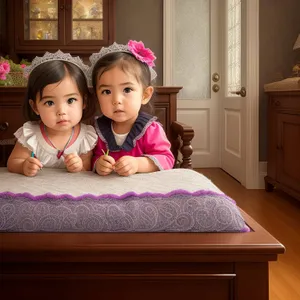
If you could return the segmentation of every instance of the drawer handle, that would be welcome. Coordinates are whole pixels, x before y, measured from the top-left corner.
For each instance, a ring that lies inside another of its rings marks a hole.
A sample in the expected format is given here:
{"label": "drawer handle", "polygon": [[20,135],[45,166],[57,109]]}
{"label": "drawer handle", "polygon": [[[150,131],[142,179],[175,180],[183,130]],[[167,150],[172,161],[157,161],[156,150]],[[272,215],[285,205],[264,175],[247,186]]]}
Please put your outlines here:
{"label": "drawer handle", "polygon": [[7,122],[3,122],[5,123],[1,123],[0,126],[0,131],[4,131],[8,129],[9,125],[9,123]]}

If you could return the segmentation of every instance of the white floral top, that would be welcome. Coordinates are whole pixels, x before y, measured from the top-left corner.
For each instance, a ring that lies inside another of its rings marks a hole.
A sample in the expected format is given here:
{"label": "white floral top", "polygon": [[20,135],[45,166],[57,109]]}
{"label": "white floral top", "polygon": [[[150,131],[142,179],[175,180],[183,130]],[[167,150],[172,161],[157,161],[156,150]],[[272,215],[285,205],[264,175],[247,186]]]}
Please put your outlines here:
{"label": "white floral top", "polygon": [[[26,122],[22,127],[17,130],[14,134],[20,144],[27,148],[34,153],[36,157],[40,160],[44,167],[61,168],[65,168],[64,162],[64,158],[62,155],[58,160],[57,155],[58,150],[54,148],[46,142],[40,129],[40,122]],[[88,152],[94,148],[97,142],[98,137],[93,126],[80,123],[80,132],[76,140],[70,146],[65,149],[64,153],[67,154],[76,153],[80,155]]]}

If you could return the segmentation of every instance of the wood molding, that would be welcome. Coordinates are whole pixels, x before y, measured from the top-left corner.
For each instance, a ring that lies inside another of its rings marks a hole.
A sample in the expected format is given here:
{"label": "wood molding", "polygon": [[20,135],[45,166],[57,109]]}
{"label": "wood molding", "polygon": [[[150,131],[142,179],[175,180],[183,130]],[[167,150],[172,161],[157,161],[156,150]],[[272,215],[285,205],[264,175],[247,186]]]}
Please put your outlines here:
{"label": "wood molding", "polygon": [[260,161],[259,164],[259,185],[258,189],[265,189],[265,181],[264,179],[267,174],[267,161]]}
{"label": "wood molding", "polygon": [[172,50],[173,32],[172,28],[173,22],[173,15],[174,11],[173,10],[174,4],[172,0],[164,0],[163,5],[163,85],[166,86],[172,85],[172,71],[173,73],[172,66],[172,61],[173,55]]}
{"label": "wood molding", "polygon": [[247,88],[248,100],[246,104],[246,130],[247,134],[246,139],[246,170],[245,187],[248,189],[255,189],[259,188],[259,0],[247,0],[247,38],[248,36],[247,45]]}

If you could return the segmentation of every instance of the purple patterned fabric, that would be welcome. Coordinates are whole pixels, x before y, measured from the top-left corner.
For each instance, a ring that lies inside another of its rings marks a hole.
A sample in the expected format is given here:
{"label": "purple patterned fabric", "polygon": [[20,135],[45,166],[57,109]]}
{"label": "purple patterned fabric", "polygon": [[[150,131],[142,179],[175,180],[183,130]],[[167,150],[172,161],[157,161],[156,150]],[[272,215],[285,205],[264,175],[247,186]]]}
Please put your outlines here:
{"label": "purple patterned fabric", "polygon": [[11,232],[249,232],[249,228],[245,223],[238,208],[233,200],[224,194],[211,191],[202,190],[191,192],[179,189],[166,193],[141,193],[129,192],[122,195],[106,194],[97,196],[89,194],[82,195],[77,197],[65,194],[59,195],[54,195],[50,193],[34,196],[28,193],[20,193],[4,192],[0,193],[0,231]]}

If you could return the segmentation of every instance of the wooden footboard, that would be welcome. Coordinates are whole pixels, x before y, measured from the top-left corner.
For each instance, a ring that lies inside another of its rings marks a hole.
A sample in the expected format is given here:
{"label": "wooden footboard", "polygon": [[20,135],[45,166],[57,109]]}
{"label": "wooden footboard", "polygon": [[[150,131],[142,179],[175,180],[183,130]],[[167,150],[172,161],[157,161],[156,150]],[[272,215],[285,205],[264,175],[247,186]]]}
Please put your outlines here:
{"label": "wooden footboard", "polygon": [[127,299],[134,300],[173,299],[217,299],[268,300],[268,262],[277,260],[277,255],[284,252],[284,247],[264,229],[245,213],[242,214],[253,231],[248,233],[52,233],[0,233],[1,283],[0,295],[2,299],[74,299]]}

